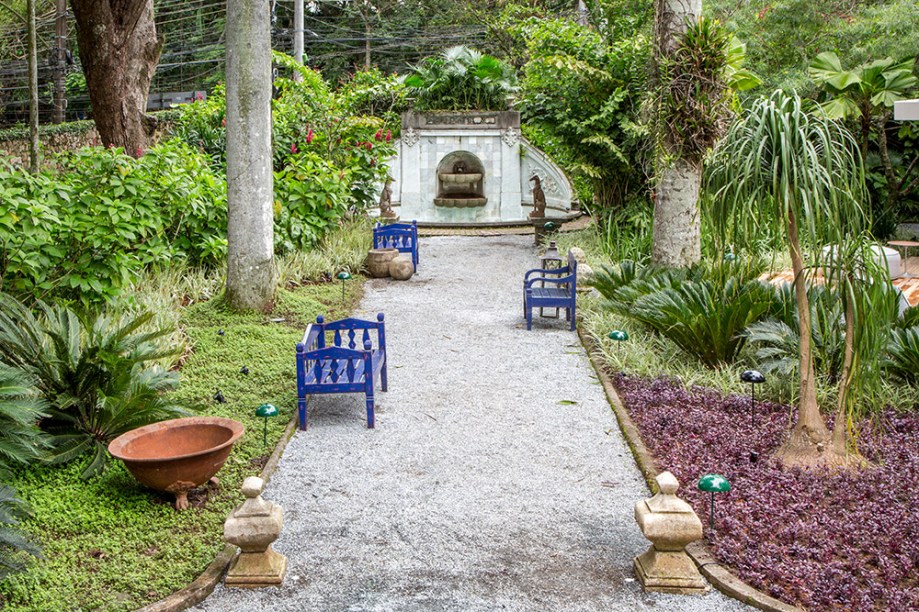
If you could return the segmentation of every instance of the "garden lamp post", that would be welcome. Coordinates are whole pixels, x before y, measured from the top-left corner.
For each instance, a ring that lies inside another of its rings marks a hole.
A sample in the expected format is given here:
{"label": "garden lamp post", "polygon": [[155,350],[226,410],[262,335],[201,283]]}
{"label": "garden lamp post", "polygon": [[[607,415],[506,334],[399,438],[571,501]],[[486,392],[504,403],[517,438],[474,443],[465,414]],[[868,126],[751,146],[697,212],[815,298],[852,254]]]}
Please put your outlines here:
{"label": "garden lamp post", "polygon": [[256,408],[256,416],[263,418],[264,425],[263,430],[263,443],[267,448],[267,421],[269,417],[276,417],[279,413],[278,409],[273,405],[269,403],[265,403]]}
{"label": "garden lamp post", "polygon": [[345,282],[351,278],[351,274],[345,271],[341,271],[337,276],[338,279],[342,281],[342,303],[345,299]]}
{"label": "garden lamp post", "polygon": [[629,340],[629,335],[626,330],[612,330],[607,336],[612,340],[614,340],[617,344],[625,341]]}
{"label": "garden lamp post", "polygon": [[726,263],[734,263],[737,259],[737,255],[734,253],[729,251],[724,254],[723,259]]}
{"label": "garden lamp post", "polygon": [[756,370],[746,370],[740,374],[740,381],[751,384],[751,426],[755,426],[755,385],[765,383],[765,376],[760,372]]}
{"label": "garden lamp post", "polygon": [[711,493],[710,508],[710,529],[713,529],[714,513],[715,493],[729,492],[731,488],[730,484],[725,477],[717,474],[707,474],[700,479],[697,486],[700,491]]}

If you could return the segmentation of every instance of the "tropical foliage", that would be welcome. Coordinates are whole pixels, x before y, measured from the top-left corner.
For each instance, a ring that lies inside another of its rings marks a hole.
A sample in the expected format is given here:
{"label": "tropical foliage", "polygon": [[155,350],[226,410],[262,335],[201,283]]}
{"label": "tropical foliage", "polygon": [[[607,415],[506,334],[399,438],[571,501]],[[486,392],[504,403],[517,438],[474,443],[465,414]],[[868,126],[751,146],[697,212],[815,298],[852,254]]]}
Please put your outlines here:
{"label": "tropical foliage", "polygon": [[39,548],[18,528],[19,523],[30,516],[28,507],[23,501],[16,497],[16,492],[8,486],[0,484],[0,580],[12,573],[20,571],[25,567],[25,563],[29,556],[40,556]]}
{"label": "tropical foliage", "polygon": [[454,46],[443,51],[440,55],[427,58],[413,67],[412,73],[405,78],[404,82],[410,94],[415,97],[414,107],[419,111],[434,110],[461,111],[474,110],[505,110],[508,106],[508,98],[517,91],[517,80],[514,68],[499,59],[466,46]]}

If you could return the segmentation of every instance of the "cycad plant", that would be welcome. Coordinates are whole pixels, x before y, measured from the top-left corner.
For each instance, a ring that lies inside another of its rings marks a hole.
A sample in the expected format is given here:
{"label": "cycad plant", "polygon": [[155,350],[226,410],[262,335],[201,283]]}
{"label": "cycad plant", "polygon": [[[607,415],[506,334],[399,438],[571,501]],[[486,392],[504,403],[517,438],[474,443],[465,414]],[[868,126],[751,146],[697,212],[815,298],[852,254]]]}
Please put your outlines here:
{"label": "cycad plant", "polygon": [[31,387],[29,378],[19,370],[0,364],[0,479],[6,478],[13,466],[28,464],[40,458],[49,444],[47,437],[38,427],[38,421],[47,415],[44,403]]}
{"label": "cycad plant", "polygon": [[39,548],[25,536],[18,527],[19,522],[29,516],[28,506],[16,496],[16,491],[5,485],[0,485],[0,580],[12,573],[22,570],[29,555],[34,556],[40,556]]}
{"label": "cycad plant", "polygon": [[454,46],[443,51],[440,55],[427,58],[413,68],[413,73],[406,77],[404,83],[416,99],[415,108],[419,110],[445,110],[454,111],[477,110],[506,110],[508,103],[506,98],[517,91],[517,78],[513,67],[494,57],[465,46]]}
{"label": "cycad plant", "polygon": [[774,224],[782,229],[792,262],[795,297],[800,326],[798,420],[777,456],[786,464],[836,466],[846,462],[846,437],[841,429],[833,440],[818,408],[812,340],[811,308],[807,290],[808,270],[805,265],[805,252],[809,252],[812,261],[819,261],[824,245],[834,245],[828,281],[835,286],[846,308],[846,344],[840,386],[837,424],[846,422],[846,410],[855,399],[846,390],[858,386],[858,377],[870,374],[868,354],[859,351],[869,345],[876,347],[879,334],[872,331],[865,289],[873,282],[888,282],[875,276],[876,268],[856,270],[858,263],[867,261],[865,248],[868,219],[862,204],[865,198],[864,174],[856,143],[848,130],[819,113],[808,113],[799,97],[778,91],[755,102],[741,120],[734,124],[717,151],[707,185],[713,193],[713,218],[719,220],[723,237],[731,233],[736,241],[750,242],[760,224]]}
{"label": "cycad plant", "polygon": [[120,434],[146,424],[187,414],[186,408],[174,402],[165,392],[176,387],[179,377],[154,363],[175,354],[175,350],[162,347],[161,342],[170,330],[141,331],[154,315],[147,312],[126,321],[103,313],[79,314],[66,307],[37,303],[37,315],[14,298],[0,295],[0,360],[23,371],[33,380],[35,387],[48,404],[47,415],[41,427],[50,434],[53,447],[48,459],[53,462],[64,462],[88,452],[92,453],[92,459],[84,472],[84,477],[101,472],[107,460],[107,443]]}

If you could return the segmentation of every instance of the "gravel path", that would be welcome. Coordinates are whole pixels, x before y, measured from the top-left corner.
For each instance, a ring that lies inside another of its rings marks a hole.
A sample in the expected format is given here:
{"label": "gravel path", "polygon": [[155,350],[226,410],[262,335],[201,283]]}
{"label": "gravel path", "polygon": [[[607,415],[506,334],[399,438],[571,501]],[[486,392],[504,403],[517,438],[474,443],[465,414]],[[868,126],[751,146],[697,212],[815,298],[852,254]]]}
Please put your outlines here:
{"label": "gravel path", "polygon": [[716,593],[693,597],[644,594],[632,576],[632,559],[648,546],[632,518],[634,502],[648,495],[582,347],[562,320],[534,319],[534,330],[527,332],[522,314],[521,279],[537,260],[532,237],[507,236],[496,238],[437,237],[422,239],[419,272],[409,281],[370,280],[357,316],[369,318],[379,312],[386,313],[390,392],[379,394],[376,430],[366,430],[363,395],[323,396],[311,399],[310,431],[295,433],[264,495],[284,507],[286,525],[274,548],[290,559],[283,587],[257,590],[218,589],[196,611],[341,610],[741,610],[745,607]]}

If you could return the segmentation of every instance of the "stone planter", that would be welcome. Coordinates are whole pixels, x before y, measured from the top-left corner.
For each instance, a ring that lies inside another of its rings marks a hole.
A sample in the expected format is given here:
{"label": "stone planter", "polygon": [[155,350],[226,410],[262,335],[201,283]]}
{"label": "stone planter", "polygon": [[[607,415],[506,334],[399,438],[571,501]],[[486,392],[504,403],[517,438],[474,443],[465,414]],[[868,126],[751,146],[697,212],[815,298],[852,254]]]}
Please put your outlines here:
{"label": "stone planter", "polygon": [[384,278],[389,276],[390,263],[400,252],[394,248],[384,248],[382,249],[372,249],[368,251],[367,261],[366,265],[370,274],[373,278]]}

